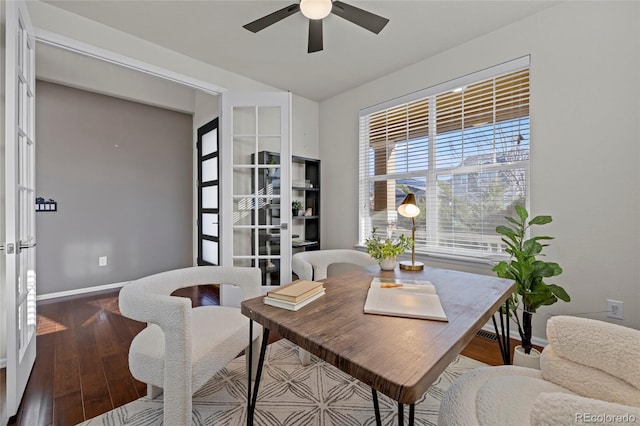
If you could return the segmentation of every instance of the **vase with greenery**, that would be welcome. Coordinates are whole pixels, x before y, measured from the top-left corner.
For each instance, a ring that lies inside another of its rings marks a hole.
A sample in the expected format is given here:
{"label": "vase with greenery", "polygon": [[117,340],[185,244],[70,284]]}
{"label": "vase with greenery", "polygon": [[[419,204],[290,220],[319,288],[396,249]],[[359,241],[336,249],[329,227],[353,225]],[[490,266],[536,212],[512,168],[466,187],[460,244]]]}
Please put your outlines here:
{"label": "vase with greenery", "polygon": [[295,216],[293,217],[298,216],[299,211],[303,209],[303,206],[301,201],[297,200],[293,201],[292,202],[292,215]]}
{"label": "vase with greenery", "polygon": [[412,239],[401,234],[398,239],[394,240],[389,236],[383,240],[376,232],[378,228],[374,227],[372,229],[371,235],[365,242],[368,254],[382,267],[385,259],[394,259],[393,263],[395,267],[395,260],[396,256],[403,253],[412,247]]}
{"label": "vase with greenery", "polygon": [[500,277],[510,279],[515,282],[515,289],[509,304],[509,316],[513,318],[517,325],[522,342],[522,346],[526,354],[530,354],[532,347],[531,341],[532,333],[532,315],[542,306],[552,305],[560,299],[566,302],[570,302],[570,297],[564,289],[558,285],[546,283],[545,279],[560,275],[563,269],[557,263],[538,260],[537,256],[544,256],[541,251],[549,245],[540,243],[554,238],[547,236],[534,236],[527,239],[527,230],[534,225],[543,225],[552,222],[551,216],[537,216],[528,221],[529,214],[525,208],[515,205],[517,217],[504,217],[510,225],[497,227],[495,231],[503,236],[502,241],[507,245],[506,252],[511,255],[510,261],[501,261],[491,269]]}

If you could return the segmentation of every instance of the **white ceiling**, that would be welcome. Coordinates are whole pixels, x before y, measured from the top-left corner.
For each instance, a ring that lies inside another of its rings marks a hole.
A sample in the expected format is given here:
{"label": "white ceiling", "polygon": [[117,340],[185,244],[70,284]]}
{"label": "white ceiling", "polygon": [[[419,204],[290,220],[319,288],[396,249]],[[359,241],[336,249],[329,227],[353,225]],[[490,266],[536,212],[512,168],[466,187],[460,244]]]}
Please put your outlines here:
{"label": "white ceiling", "polygon": [[105,0],[83,1],[47,0],[48,3],[213,65],[316,101],[321,101],[412,64],[545,9],[557,3],[544,1],[399,1],[369,1],[349,0],[345,2],[388,18],[390,22],[378,36],[334,15],[324,18],[324,51],[307,54],[307,20],[299,12],[256,34],[243,29],[243,25],[295,2],[286,1],[150,0]]}

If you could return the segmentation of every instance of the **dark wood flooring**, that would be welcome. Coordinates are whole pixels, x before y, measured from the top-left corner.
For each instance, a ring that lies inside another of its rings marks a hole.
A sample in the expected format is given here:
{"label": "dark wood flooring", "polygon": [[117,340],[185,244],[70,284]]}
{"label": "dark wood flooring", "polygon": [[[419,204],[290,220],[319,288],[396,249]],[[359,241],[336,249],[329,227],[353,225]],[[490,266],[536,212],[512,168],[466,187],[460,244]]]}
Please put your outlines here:
{"label": "dark wood flooring", "polygon": [[[10,420],[9,425],[39,426],[44,425],[74,425],[146,395],[146,386],[132,378],[128,366],[128,349],[132,339],[146,325],[121,316],[118,307],[117,290],[81,296],[42,302],[38,304],[37,355],[34,368],[19,410],[15,417]],[[492,365],[502,364],[497,342],[481,337],[475,337],[462,353],[467,356]],[[194,306],[218,304],[218,286],[201,286],[179,290],[179,295],[191,298]],[[277,340],[279,336],[272,336],[271,341]]]}

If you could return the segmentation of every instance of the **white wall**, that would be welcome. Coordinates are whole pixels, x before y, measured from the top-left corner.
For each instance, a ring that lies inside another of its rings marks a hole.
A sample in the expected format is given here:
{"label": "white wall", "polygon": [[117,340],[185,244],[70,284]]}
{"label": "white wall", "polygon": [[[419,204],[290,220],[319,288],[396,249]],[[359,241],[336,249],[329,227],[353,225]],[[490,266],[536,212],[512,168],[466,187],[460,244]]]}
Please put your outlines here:
{"label": "white wall", "polygon": [[[561,302],[542,310],[534,319],[534,336],[544,337],[545,322],[549,315],[570,314],[605,319],[605,298],[624,300],[624,321],[609,321],[640,329],[640,163],[640,2],[566,2],[321,103],[320,108],[320,154],[324,170],[341,172],[323,173],[322,238],[324,248],[353,247],[358,237],[358,168],[358,113],[360,109],[525,55],[531,54],[531,214],[550,214],[555,222],[546,226],[545,232],[556,237],[547,251],[548,260],[558,261],[565,271],[555,282],[565,287],[573,299],[569,304]],[[488,266],[468,265],[461,269],[492,274]],[[458,270],[460,265],[443,265]]]}
{"label": "white wall", "polygon": [[135,70],[60,48],[37,42],[36,51],[36,75],[38,79],[111,96],[185,113],[193,114],[195,101],[195,89]]}

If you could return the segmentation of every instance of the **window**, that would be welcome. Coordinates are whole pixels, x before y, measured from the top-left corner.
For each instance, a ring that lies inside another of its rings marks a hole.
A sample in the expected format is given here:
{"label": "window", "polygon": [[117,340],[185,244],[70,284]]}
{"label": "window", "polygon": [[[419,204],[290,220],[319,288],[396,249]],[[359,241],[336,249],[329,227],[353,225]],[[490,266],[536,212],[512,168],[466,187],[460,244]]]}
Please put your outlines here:
{"label": "window", "polygon": [[530,136],[529,115],[529,58],[526,57],[409,95],[362,111],[360,115],[360,244],[364,243],[374,227],[382,234],[387,233],[396,237],[400,234],[411,235],[411,220],[400,216],[396,209],[407,193],[414,192],[421,210],[416,220],[416,251],[455,257],[483,257],[492,253],[502,253],[505,247],[495,229],[508,216],[512,215],[515,203],[528,208],[528,181]]}

